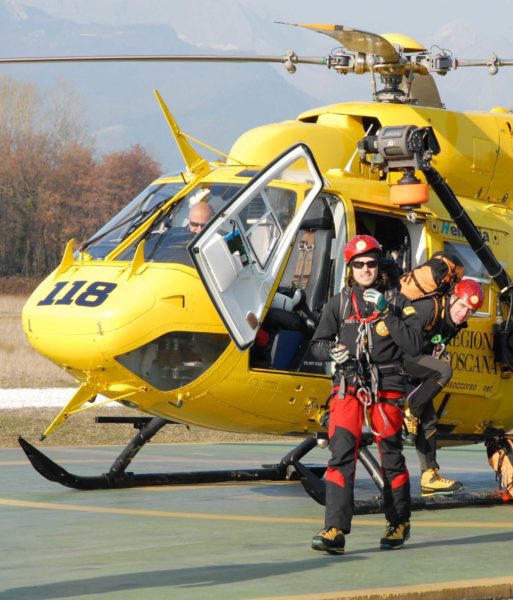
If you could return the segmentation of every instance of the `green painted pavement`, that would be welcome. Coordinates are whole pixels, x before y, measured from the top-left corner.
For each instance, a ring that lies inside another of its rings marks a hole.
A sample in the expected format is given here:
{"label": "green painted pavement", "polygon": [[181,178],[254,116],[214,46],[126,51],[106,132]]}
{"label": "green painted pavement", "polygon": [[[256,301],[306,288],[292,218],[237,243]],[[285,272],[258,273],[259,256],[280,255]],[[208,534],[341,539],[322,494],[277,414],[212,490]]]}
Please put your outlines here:
{"label": "green painted pavement", "polygon": [[[332,557],[313,552],[309,547],[310,538],[322,525],[324,509],[306,496],[299,484],[249,484],[80,492],[46,481],[29,466],[20,450],[0,450],[0,518],[2,559],[0,581],[0,599],[37,600],[60,598],[159,599],[238,599],[289,596],[333,597],[334,592],[415,586],[437,585],[456,580],[505,577],[513,575],[513,505],[476,508],[415,512],[412,519],[412,537],[403,550],[382,553],[377,546],[385,525],[381,514],[355,517],[345,557]],[[141,471],[242,468],[277,462],[290,448],[282,443],[252,444],[147,446],[130,470]],[[496,487],[483,447],[465,447],[440,451],[439,458],[445,475],[461,479],[469,491],[488,491]],[[70,471],[86,475],[106,472],[120,448],[49,448],[48,454]],[[376,494],[370,480],[360,468],[356,493],[358,499]],[[418,493],[419,475],[414,452],[406,450],[414,492]],[[310,462],[324,462],[328,451],[317,450],[308,457]]]}

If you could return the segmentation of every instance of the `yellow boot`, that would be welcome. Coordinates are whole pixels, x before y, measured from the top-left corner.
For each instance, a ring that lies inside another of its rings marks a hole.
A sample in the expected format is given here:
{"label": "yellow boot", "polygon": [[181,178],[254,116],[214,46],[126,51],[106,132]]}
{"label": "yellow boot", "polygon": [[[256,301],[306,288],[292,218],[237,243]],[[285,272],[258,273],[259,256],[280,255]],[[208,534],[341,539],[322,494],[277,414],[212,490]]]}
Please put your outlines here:
{"label": "yellow boot", "polygon": [[456,492],[463,490],[463,484],[458,481],[448,479],[440,475],[438,468],[431,468],[433,469],[428,469],[422,472],[421,479],[421,492],[422,496],[428,496],[436,494],[443,495],[450,495]]}
{"label": "yellow boot", "polygon": [[386,527],[385,536],[380,541],[380,548],[383,550],[396,549],[401,548],[410,536],[410,522],[406,521],[395,526],[387,522]]}
{"label": "yellow boot", "polygon": [[331,554],[339,555],[344,554],[345,542],[345,536],[342,530],[334,527],[329,528],[325,528],[313,537],[311,545],[312,549],[327,552]]}
{"label": "yellow boot", "polygon": [[404,434],[404,439],[408,444],[415,445],[416,443],[418,433],[418,429],[420,425],[420,420],[411,413],[409,408],[406,408],[404,415],[404,426],[406,430]]}

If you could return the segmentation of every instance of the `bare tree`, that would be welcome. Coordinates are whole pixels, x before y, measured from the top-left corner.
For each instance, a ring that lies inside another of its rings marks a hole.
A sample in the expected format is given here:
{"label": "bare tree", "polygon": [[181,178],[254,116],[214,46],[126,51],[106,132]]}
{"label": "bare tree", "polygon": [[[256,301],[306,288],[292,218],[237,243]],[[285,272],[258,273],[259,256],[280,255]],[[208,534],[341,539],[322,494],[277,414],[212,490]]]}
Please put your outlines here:
{"label": "bare tree", "polygon": [[73,96],[73,91],[61,84],[41,102],[41,96],[34,85],[4,77],[0,81],[0,276],[23,274],[29,276],[46,274],[58,264],[66,241],[71,238],[85,239],[159,174],[159,165],[138,145],[124,152],[117,152],[95,160],[91,139],[81,120],[79,104]]}

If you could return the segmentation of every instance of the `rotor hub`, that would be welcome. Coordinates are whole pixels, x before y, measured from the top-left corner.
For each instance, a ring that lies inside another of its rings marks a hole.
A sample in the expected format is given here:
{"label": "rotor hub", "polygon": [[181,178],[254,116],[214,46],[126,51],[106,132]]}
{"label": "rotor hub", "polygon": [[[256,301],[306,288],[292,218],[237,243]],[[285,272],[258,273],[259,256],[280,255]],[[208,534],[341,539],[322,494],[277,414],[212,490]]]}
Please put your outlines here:
{"label": "rotor hub", "polygon": [[381,80],[384,85],[383,89],[376,92],[375,99],[380,102],[399,103],[404,103],[409,102],[408,94],[403,90],[400,87],[402,83],[403,79],[402,75],[390,75],[381,75]]}

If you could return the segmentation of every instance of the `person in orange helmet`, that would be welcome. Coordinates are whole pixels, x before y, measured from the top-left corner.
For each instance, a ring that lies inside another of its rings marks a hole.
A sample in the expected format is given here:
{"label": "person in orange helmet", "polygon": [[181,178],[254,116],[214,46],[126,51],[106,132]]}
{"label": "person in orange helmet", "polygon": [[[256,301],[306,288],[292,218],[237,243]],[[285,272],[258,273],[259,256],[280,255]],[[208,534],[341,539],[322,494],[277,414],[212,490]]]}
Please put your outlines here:
{"label": "person in orange helmet", "polygon": [[312,549],[334,554],[344,554],[345,536],[350,533],[354,504],[354,476],[363,423],[368,413],[382,461],[384,485],[384,509],[387,522],[385,534],[380,541],[380,548],[386,550],[401,547],[408,538],[410,531],[410,492],[409,477],[402,451],[404,380],[401,370],[404,354],[418,354],[422,347],[422,332],[417,323],[415,307],[405,298],[388,289],[380,268],[381,246],[376,239],[368,235],[357,235],[347,243],[344,249],[344,256],[348,269],[348,285],[328,302],[312,339],[311,350],[316,360],[334,363],[335,368],[329,410],[329,445],[331,453],[326,474],[326,496],[325,527],[312,538]]}

